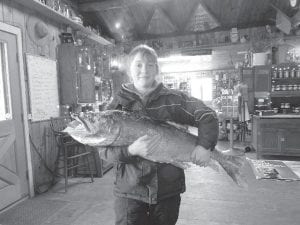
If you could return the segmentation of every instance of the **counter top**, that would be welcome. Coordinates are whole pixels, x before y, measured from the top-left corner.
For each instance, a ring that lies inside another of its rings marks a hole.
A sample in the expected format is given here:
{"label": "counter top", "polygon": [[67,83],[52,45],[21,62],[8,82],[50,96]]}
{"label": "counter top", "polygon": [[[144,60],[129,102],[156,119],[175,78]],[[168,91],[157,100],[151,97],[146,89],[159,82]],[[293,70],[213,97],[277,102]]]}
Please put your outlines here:
{"label": "counter top", "polygon": [[277,118],[275,119],[280,118],[278,119],[283,118],[283,119],[296,118],[300,118],[300,114],[276,114],[272,115],[266,115],[260,116],[256,115],[252,116],[256,118],[266,119],[264,118],[268,119]]}

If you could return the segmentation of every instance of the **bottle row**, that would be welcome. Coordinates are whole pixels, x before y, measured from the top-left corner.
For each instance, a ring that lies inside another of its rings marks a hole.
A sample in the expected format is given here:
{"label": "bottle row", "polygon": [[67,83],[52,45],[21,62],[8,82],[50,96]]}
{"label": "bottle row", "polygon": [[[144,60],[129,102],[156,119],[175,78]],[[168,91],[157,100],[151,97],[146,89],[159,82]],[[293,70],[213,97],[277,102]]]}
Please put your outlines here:
{"label": "bottle row", "polygon": [[300,78],[300,65],[296,66],[290,67],[289,66],[285,67],[279,67],[273,66],[272,69],[272,78],[287,78],[285,79],[292,78]]}
{"label": "bottle row", "polygon": [[272,92],[277,91],[300,91],[300,84],[291,84],[287,85],[272,85],[272,89],[271,87]]}
{"label": "bottle row", "polygon": [[279,113],[281,109],[282,114],[283,113],[300,113],[300,107],[298,106],[291,106],[291,104],[289,103],[281,103],[280,106],[280,108],[275,107],[274,109],[273,107],[273,109],[275,113]]}

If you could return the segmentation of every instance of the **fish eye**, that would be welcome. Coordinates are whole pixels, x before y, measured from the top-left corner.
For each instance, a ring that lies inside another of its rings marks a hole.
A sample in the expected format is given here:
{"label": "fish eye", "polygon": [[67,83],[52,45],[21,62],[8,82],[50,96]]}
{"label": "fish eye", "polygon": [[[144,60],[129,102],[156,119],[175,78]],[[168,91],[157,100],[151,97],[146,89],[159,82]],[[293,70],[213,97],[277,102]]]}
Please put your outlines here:
{"label": "fish eye", "polygon": [[137,63],[136,66],[138,68],[142,68],[142,63]]}

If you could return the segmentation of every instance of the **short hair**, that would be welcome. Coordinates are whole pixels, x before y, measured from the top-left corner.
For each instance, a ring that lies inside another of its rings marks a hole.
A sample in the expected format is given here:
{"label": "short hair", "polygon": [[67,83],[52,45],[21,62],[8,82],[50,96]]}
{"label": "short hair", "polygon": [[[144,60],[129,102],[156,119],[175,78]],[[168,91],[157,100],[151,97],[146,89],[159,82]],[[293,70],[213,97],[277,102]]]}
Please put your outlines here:
{"label": "short hair", "polygon": [[155,63],[157,63],[158,56],[154,49],[144,44],[142,44],[133,48],[128,55],[128,64],[132,62],[133,58],[138,54],[140,53],[143,56],[149,55],[150,56],[155,60]]}

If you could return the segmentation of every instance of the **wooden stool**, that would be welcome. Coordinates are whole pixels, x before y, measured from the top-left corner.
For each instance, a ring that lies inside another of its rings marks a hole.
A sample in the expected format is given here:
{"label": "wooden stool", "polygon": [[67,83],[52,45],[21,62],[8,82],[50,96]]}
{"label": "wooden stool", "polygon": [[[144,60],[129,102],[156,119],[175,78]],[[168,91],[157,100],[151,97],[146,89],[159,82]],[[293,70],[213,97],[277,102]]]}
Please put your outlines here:
{"label": "wooden stool", "polygon": [[[59,117],[57,118],[51,118],[51,125],[50,123],[51,128],[54,133],[56,142],[57,143],[58,151],[57,158],[55,164],[55,168],[53,180],[53,183],[55,183],[55,177],[59,176],[60,177],[64,177],[65,181],[65,192],[67,192],[68,180],[68,175],[77,175],[77,167],[87,167],[91,178],[91,182],[93,182],[93,175],[90,162],[89,155],[94,155],[90,152],[86,146],[76,141],[70,136],[62,131],[72,119],[69,117]],[[59,171],[59,169],[63,169],[63,176]],[[62,166],[59,165],[59,162],[62,162]],[[80,157],[82,159],[80,163],[79,162]]]}

